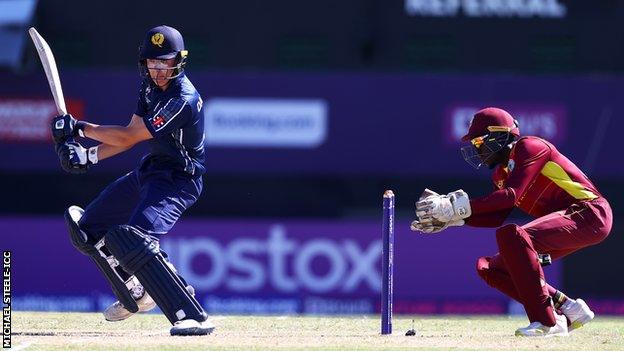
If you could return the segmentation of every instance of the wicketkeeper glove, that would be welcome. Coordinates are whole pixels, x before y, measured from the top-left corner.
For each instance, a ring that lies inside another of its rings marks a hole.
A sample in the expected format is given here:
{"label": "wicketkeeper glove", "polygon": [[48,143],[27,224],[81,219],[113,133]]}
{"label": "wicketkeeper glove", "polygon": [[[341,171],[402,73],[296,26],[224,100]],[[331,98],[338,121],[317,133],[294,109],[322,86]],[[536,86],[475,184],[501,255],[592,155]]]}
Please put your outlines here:
{"label": "wicketkeeper glove", "polygon": [[419,231],[426,234],[433,234],[438,233],[446,229],[451,226],[461,226],[465,223],[463,220],[447,222],[441,222],[434,219],[428,220],[430,221],[425,220],[421,221],[422,220],[413,220],[409,228],[413,231]]}
{"label": "wicketkeeper glove", "polygon": [[416,205],[416,215],[419,218],[411,223],[410,229],[414,231],[419,231],[427,234],[440,232],[450,226],[460,226],[464,225],[464,219],[469,217],[471,213],[468,195],[462,189],[445,195],[440,195],[426,188]]}
{"label": "wicketkeeper glove", "polygon": [[431,217],[443,222],[447,222],[461,220],[468,218],[471,214],[471,209],[468,195],[461,189],[445,195],[433,195],[421,200],[416,203],[416,213],[419,219],[423,219]]}

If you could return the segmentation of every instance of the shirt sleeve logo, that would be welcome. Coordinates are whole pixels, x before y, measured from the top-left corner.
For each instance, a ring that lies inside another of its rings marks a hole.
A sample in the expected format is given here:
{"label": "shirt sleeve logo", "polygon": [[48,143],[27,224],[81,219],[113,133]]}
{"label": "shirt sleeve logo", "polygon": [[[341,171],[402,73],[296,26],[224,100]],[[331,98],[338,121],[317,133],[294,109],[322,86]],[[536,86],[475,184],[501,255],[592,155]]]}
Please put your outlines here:
{"label": "shirt sleeve logo", "polygon": [[150,117],[150,122],[152,126],[156,129],[160,128],[165,125],[166,121],[165,117],[162,115],[158,115],[151,118]]}
{"label": "shirt sleeve logo", "polygon": [[203,104],[203,102],[200,96],[197,102],[197,110],[198,112],[201,111]]}

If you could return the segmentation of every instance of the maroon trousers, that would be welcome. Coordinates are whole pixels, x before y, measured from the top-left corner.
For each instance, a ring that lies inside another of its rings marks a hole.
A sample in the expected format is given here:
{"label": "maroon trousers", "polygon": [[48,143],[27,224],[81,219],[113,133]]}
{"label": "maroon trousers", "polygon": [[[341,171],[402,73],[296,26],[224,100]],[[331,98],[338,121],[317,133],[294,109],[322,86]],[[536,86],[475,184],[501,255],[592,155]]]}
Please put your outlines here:
{"label": "maroon trousers", "polygon": [[551,326],[555,325],[554,313],[549,299],[557,290],[546,283],[543,271],[537,259],[537,254],[550,254],[553,260],[563,257],[582,248],[599,243],[608,236],[612,225],[612,212],[608,203],[603,197],[593,200],[571,205],[568,209],[548,214],[522,226],[511,224],[500,227],[495,233],[500,252],[492,257],[480,257],[477,262],[477,273],[489,285],[496,288],[510,297],[523,304],[530,322],[538,321],[544,325]]}

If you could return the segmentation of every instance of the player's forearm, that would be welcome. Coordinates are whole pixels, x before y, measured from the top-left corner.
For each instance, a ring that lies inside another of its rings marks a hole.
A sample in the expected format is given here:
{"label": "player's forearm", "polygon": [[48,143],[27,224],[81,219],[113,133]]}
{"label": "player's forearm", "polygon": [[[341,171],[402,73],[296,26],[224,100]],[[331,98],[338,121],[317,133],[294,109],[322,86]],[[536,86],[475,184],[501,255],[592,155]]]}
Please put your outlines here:
{"label": "player's forearm", "polygon": [[510,188],[503,188],[495,191],[486,196],[471,199],[470,204],[473,215],[477,215],[496,212],[511,209],[515,206],[516,195],[514,189]]}
{"label": "player's forearm", "polygon": [[501,211],[488,213],[484,213],[476,215],[474,214],[469,217],[465,219],[465,223],[470,226],[475,227],[487,227],[491,228],[498,227],[503,224],[505,220],[509,215],[512,209],[506,209]]}
{"label": "player's forearm", "polygon": [[102,160],[113,156],[123,152],[131,148],[132,146],[133,145],[124,146],[120,146],[105,144],[100,144],[98,147],[98,160]]}
{"label": "player's forearm", "polygon": [[84,133],[86,137],[99,141],[110,146],[115,146],[126,147],[125,151],[135,143],[129,132],[128,128],[122,126],[108,125],[99,125],[85,122]]}

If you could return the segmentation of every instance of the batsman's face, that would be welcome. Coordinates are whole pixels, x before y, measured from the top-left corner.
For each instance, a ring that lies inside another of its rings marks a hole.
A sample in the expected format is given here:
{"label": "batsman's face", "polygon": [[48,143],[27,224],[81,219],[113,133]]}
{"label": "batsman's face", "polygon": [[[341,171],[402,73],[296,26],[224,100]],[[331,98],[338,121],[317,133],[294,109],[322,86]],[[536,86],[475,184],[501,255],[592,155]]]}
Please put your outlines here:
{"label": "batsman's face", "polygon": [[175,67],[175,59],[147,59],[147,67],[151,78],[157,86],[164,89],[168,85],[170,81],[169,79],[173,74]]}

